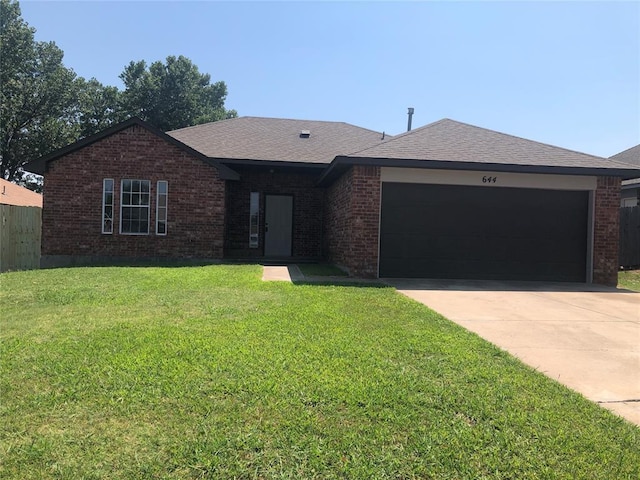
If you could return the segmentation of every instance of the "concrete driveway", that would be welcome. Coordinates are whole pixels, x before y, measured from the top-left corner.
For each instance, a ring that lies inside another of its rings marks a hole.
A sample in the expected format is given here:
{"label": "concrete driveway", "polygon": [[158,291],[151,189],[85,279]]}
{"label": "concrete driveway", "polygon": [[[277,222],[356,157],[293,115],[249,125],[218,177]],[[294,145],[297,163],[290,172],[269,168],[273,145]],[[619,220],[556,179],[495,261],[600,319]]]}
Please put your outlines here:
{"label": "concrete driveway", "polygon": [[612,288],[580,284],[438,280],[384,279],[400,292],[420,302],[517,357],[530,366],[640,426],[640,294]]}

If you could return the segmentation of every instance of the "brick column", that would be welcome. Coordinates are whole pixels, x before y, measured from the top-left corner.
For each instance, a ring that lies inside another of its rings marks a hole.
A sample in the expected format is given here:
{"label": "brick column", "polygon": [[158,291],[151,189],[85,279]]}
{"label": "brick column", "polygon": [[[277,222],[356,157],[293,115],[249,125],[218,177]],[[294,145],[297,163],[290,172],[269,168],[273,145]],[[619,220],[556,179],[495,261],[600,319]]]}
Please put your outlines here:
{"label": "brick column", "polygon": [[326,192],[324,229],[325,227],[325,246],[328,260],[346,268],[352,276],[367,278],[376,278],[378,271],[378,247],[380,200],[380,168],[369,166],[354,166],[346,172],[329,187]]}
{"label": "brick column", "polygon": [[619,178],[611,177],[598,177],[595,195],[594,222],[593,263],[593,282],[616,287],[619,267],[619,227],[620,191],[621,182]]}
{"label": "brick column", "polygon": [[380,176],[380,168],[372,166],[354,166],[352,174],[351,207],[351,226],[352,232],[350,250],[350,270],[352,275],[365,278],[376,278],[378,274],[378,252],[381,191]]}

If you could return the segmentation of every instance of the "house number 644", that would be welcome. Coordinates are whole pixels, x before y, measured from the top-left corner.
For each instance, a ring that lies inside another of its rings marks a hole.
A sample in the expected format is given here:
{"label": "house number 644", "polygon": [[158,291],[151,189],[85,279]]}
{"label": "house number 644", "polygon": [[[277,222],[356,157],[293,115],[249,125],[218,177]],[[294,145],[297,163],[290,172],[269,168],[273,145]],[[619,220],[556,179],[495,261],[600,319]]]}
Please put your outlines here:
{"label": "house number 644", "polygon": [[493,176],[483,176],[482,178],[482,182],[485,183],[496,183],[497,181],[497,177]]}

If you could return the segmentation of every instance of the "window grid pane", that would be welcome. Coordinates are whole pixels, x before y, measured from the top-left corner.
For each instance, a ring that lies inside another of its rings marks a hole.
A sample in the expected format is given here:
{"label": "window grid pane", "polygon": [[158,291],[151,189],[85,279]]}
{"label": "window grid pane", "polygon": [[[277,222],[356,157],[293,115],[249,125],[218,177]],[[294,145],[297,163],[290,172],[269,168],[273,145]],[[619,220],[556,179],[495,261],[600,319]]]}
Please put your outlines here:
{"label": "window grid pane", "polygon": [[157,192],[156,215],[156,235],[167,235],[167,221],[168,187],[168,181],[157,181]]}
{"label": "window grid pane", "polygon": [[121,202],[121,226],[120,231],[124,234],[149,234],[150,197],[150,180],[133,180],[127,179],[122,181]]}
{"label": "window grid pane", "polygon": [[114,183],[113,179],[103,179],[103,191],[102,214],[102,234],[113,234],[113,203]]}
{"label": "window grid pane", "polygon": [[250,192],[250,219],[249,230],[249,248],[258,248],[259,244],[259,192]]}

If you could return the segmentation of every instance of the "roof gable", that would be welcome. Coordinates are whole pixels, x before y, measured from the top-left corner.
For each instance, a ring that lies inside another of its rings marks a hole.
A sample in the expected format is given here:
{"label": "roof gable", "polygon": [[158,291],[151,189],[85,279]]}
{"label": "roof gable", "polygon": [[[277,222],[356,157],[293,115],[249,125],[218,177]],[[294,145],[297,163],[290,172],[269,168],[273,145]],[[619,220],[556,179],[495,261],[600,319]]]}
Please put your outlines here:
{"label": "roof gable", "polygon": [[237,173],[213,159],[208,158],[196,150],[176,139],[170,136],[137,117],[133,117],[104,130],[94,135],[87,137],[28,163],[24,166],[24,170],[42,175],[46,173],[48,164],[63,156],[88,146],[110,136],[129,128],[133,126],[139,126],[189,154],[218,169],[221,178],[226,179],[238,179],[239,175]]}
{"label": "roof gable", "polygon": [[170,136],[179,140],[209,157],[219,159],[291,162],[311,164],[329,164],[336,156],[370,147],[383,141],[384,134],[342,122],[317,121],[255,117],[239,117],[231,119],[194,126],[168,132]]}

